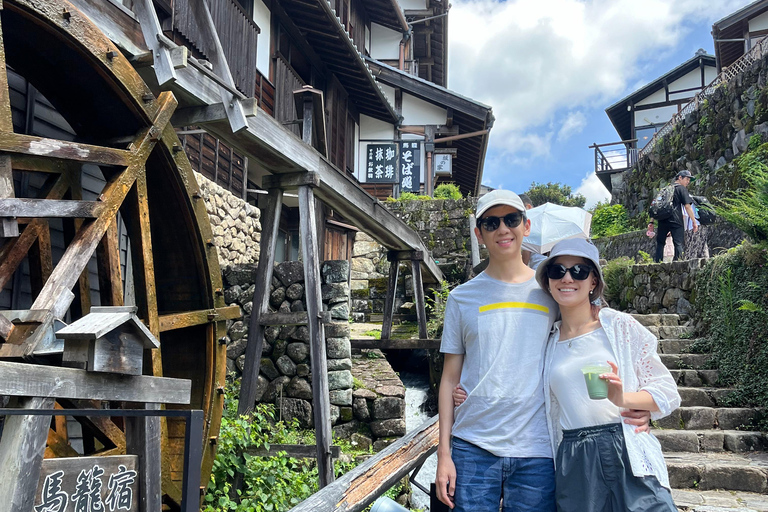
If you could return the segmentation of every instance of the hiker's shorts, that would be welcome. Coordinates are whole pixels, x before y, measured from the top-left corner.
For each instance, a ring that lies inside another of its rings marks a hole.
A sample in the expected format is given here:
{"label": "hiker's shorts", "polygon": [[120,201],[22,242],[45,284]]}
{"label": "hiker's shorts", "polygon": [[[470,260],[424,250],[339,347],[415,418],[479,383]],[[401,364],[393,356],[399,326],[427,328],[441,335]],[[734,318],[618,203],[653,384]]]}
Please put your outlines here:
{"label": "hiker's shorts", "polygon": [[556,453],[556,499],[558,512],[677,512],[670,491],[662,486],[654,476],[636,477],[632,472],[621,424],[617,423],[563,431],[563,439]]}

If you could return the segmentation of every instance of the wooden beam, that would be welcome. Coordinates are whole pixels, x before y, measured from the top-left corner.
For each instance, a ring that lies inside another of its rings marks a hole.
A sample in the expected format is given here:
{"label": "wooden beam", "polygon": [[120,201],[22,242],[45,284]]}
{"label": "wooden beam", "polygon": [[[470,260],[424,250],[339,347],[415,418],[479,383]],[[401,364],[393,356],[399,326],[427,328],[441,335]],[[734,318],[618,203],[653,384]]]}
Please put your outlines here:
{"label": "wooden beam", "polygon": [[[162,482],[161,475],[162,468],[161,459],[161,426],[160,417],[125,417],[126,434],[126,454],[138,455],[138,464],[140,492],[139,494],[140,504],[139,510],[148,511],[157,511],[162,510],[162,491],[161,486]],[[147,403],[146,410],[160,410],[160,404],[153,403]]]}
{"label": "wooden beam", "polygon": [[[381,337],[384,339],[389,339],[391,335],[394,311],[394,306],[399,270],[399,261],[396,259],[390,261],[390,265],[389,274],[384,305],[382,330]],[[397,254],[390,251],[390,255]]]}
{"label": "wooden beam", "polygon": [[305,281],[305,290],[308,322],[312,383],[313,413],[317,448],[317,459],[320,489],[334,481],[333,465],[330,449],[331,441],[331,428],[328,377],[324,328],[320,321],[320,314],[322,310],[321,283],[318,248],[318,238],[313,187],[304,184],[298,189],[299,203],[300,230]]}
{"label": "wooden beam", "polygon": [[387,339],[383,338],[381,339],[350,339],[352,348],[364,349],[401,350],[426,349],[440,349],[441,339]]}
{"label": "wooden beam", "polygon": [[119,306],[123,305],[123,286],[120,256],[120,246],[118,237],[117,220],[113,219],[106,232],[96,249],[99,286],[99,291],[102,305],[108,305]]}
{"label": "wooden beam", "polygon": [[0,151],[11,153],[62,159],[72,161],[90,163],[101,165],[125,167],[130,164],[133,155],[130,151],[61,140],[11,133],[1,132],[0,137]]}
{"label": "wooden beam", "polygon": [[[7,77],[5,52],[3,38],[2,28],[0,28],[0,131],[8,133],[13,131],[13,127],[9,85]],[[14,184],[11,159],[9,155],[0,155],[0,198],[15,198]],[[19,236],[18,220],[10,217],[0,218],[0,238],[5,237],[10,237],[14,238]]]}
{"label": "wooden beam", "polygon": [[45,283],[49,278],[53,268],[52,253],[52,249],[49,225],[47,221],[37,219],[37,236],[33,242],[28,252],[31,292],[33,298],[37,296],[43,288]]}
{"label": "wooden beam", "polygon": [[0,395],[120,401],[168,403],[173,404],[188,404],[190,400],[191,384],[190,380],[147,376],[127,376],[93,372],[77,369],[0,361],[0,371],[4,377],[0,381]]}
{"label": "wooden beam", "polygon": [[420,264],[418,260],[412,260],[412,285],[419,329],[419,337],[423,339],[428,338],[427,329],[427,322],[425,304],[425,298]]}
{"label": "wooden beam", "polygon": [[[0,495],[3,501],[3,509],[14,511],[33,511],[35,493],[38,484],[51,418],[46,416],[17,416],[7,417],[3,427],[3,435],[0,439]],[[54,399],[50,397],[23,398],[19,406],[26,409],[54,409]]]}
{"label": "wooden beam", "polygon": [[307,185],[314,187],[318,187],[321,183],[320,176],[315,172],[301,172],[297,173],[276,175],[264,175],[262,178],[262,188],[266,189],[275,188],[279,188],[283,190],[296,189],[300,186]]}
{"label": "wooden beam", "polygon": [[163,332],[187,327],[240,318],[244,315],[238,304],[226,307],[163,315],[159,317],[159,332]]}
{"label": "wooden beam", "polygon": [[0,199],[0,216],[9,216],[33,218],[97,218],[104,204],[97,201],[63,200],[37,199],[16,198],[8,199]]}
{"label": "wooden beam", "polygon": [[[172,118],[171,123],[175,126],[183,126],[204,125],[208,123],[227,120],[227,109],[223,103],[218,103],[211,105],[188,107],[177,110]],[[241,101],[244,113],[246,117],[252,117],[258,115],[258,100],[254,98],[248,98]]]}
{"label": "wooden beam", "polygon": [[434,417],[341,477],[333,483],[317,492],[293,508],[289,512],[313,512],[322,511],[347,512],[360,512],[412,470],[420,465],[438,448],[438,416]]}
{"label": "wooden beam", "polygon": [[8,341],[15,327],[13,323],[8,319],[0,314],[0,338],[5,341]]}
{"label": "wooden beam", "polygon": [[176,80],[176,73],[172,61],[169,49],[161,43],[160,38],[163,34],[152,0],[136,0],[132,3],[133,10],[138,20],[144,39],[144,41],[153,56],[153,61],[156,78],[160,87]]}
{"label": "wooden beam", "polygon": [[249,323],[249,341],[246,348],[245,361],[242,375],[240,396],[238,404],[238,414],[243,415],[253,410],[256,398],[256,387],[262,353],[264,336],[264,327],[261,322],[261,316],[268,312],[270,291],[274,265],[274,256],[279,229],[282,206],[283,192],[279,189],[271,189],[267,198],[267,202],[263,211],[260,247],[260,255],[257,268],[252,305],[252,312]]}

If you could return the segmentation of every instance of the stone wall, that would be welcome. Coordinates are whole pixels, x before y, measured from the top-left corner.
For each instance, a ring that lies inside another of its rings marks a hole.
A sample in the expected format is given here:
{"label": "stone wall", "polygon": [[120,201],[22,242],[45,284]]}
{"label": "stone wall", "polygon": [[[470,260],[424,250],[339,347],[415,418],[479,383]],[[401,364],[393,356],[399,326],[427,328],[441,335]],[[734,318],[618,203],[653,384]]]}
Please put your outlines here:
{"label": "stone wall", "polygon": [[[640,230],[615,236],[592,239],[600,253],[602,259],[611,260],[623,256],[636,258],[641,250],[653,257],[656,249],[656,237],[650,238],[646,235],[646,230]],[[711,257],[737,245],[747,238],[747,235],[730,224],[725,222],[718,222],[711,225],[701,227],[698,233],[688,235],[698,237],[704,235]]]}
{"label": "stone wall", "polygon": [[612,176],[612,204],[624,204],[631,218],[638,218],[646,212],[653,195],[663,185],[672,181],[678,171],[688,169],[698,177],[688,188],[693,194],[706,196],[711,200],[724,197],[744,183],[735,165],[731,164],[735,157],[747,151],[754,135],[762,142],[768,142],[768,55],[727,83],[719,86],[711,95],[668,134],[660,139],[648,156],[641,159],[635,169]]}
{"label": "stone wall", "polygon": [[693,313],[691,303],[694,299],[694,288],[697,275],[707,260],[701,259],[667,263],[636,265],[629,267],[626,275],[619,277],[620,285],[620,291],[616,299],[610,301],[610,306],[627,312],[644,314],[659,313],[674,313],[688,315]]}
{"label": "stone wall", "polygon": [[195,173],[202,197],[205,203],[214,236],[213,241],[218,252],[220,267],[225,268],[231,265],[240,264],[256,263],[259,257],[261,233],[260,210],[199,174]]}

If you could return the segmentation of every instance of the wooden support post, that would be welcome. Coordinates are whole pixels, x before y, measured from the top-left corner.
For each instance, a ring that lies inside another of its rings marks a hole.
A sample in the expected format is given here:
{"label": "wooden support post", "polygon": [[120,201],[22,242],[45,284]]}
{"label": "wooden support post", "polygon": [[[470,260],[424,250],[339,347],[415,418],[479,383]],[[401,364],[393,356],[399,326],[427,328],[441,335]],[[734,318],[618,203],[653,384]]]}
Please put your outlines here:
{"label": "wooden support post", "polygon": [[475,234],[474,229],[476,226],[476,219],[474,214],[469,214],[470,231],[471,253],[471,260],[473,268],[480,263],[479,242]]}
{"label": "wooden support post", "polygon": [[[9,87],[6,69],[6,60],[3,40],[2,27],[0,30],[0,131],[12,133],[13,129]],[[0,198],[15,198],[11,158],[10,154],[0,154]],[[7,237],[19,237],[18,221],[13,217],[0,217],[0,238]],[[2,6],[0,3],[0,10]]]}
{"label": "wooden support post", "polygon": [[37,237],[31,246],[28,253],[31,290],[33,298],[37,296],[43,288],[45,283],[50,276],[53,268],[52,257],[52,249],[49,224],[46,220],[39,220],[37,224]]}
{"label": "wooden support post", "polygon": [[[160,417],[125,417],[126,431],[126,454],[138,455],[139,459],[138,469],[140,474],[140,511],[157,511],[162,510],[162,504],[161,473],[162,469],[161,452],[161,426]],[[160,410],[160,404],[154,403],[147,403],[145,409],[154,410]]]}
{"label": "wooden support post", "polygon": [[121,272],[120,251],[119,245],[117,223],[114,219],[97,247],[97,261],[99,285],[100,296],[102,305],[109,305],[118,306],[123,305],[123,289]]}
{"label": "wooden support post", "polygon": [[391,335],[394,311],[394,307],[399,270],[399,262],[396,251],[389,251],[388,258],[390,265],[389,276],[384,307],[381,339],[389,339]]}
{"label": "wooden support post", "polygon": [[252,306],[252,312],[249,323],[249,340],[246,350],[238,408],[238,414],[245,414],[253,410],[256,397],[256,386],[259,373],[263,344],[264,328],[260,317],[268,312],[270,289],[274,265],[274,256],[279,229],[283,195],[282,189],[270,189],[262,223],[262,232],[260,246],[260,257],[258,262]]}
{"label": "wooden support post", "polygon": [[298,188],[299,202],[300,230],[304,272],[310,346],[314,422],[317,442],[317,457],[320,489],[325,487],[334,480],[333,466],[330,447],[331,441],[331,429],[327,363],[324,330],[320,316],[322,309],[321,284],[315,212],[315,200],[312,187],[305,185]]}
{"label": "wooden support post", "polygon": [[162,31],[152,0],[139,0],[132,3],[132,8],[139,22],[139,26],[142,30],[145,42],[147,46],[152,53],[153,59],[153,65],[159,86],[162,86],[168,83],[176,80],[176,75],[169,49],[164,46],[158,38]]}
{"label": "wooden support post", "polygon": [[427,331],[427,324],[423,283],[421,269],[421,260],[423,260],[423,254],[420,254],[421,258],[414,257],[411,262],[412,264],[412,284],[419,328],[419,336],[422,340],[428,338]]}
{"label": "wooden support post", "polygon": [[[0,444],[0,490],[5,510],[18,511],[26,511],[33,510],[35,493],[38,484],[51,418],[47,416],[11,416],[6,419]],[[34,397],[22,399],[19,406],[28,409],[54,409],[54,398]]]}

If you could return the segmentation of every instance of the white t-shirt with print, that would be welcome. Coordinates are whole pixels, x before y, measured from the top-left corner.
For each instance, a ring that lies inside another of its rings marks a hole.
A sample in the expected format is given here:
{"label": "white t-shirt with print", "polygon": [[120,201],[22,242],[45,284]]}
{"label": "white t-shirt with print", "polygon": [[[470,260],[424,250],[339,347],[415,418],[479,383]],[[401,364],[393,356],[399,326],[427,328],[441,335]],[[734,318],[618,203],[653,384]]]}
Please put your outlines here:
{"label": "white t-shirt with print", "polygon": [[464,354],[460,384],[468,394],[466,401],[455,409],[453,435],[482,448],[499,457],[552,457],[544,404],[543,359],[547,339],[558,313],[557,303],[539,287],[534,278],[522,283],[506,283],[481,274],[450,292],[447,304],[440,352],[452,354]]}

